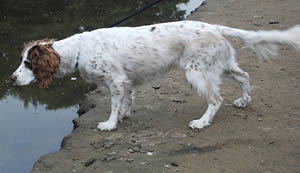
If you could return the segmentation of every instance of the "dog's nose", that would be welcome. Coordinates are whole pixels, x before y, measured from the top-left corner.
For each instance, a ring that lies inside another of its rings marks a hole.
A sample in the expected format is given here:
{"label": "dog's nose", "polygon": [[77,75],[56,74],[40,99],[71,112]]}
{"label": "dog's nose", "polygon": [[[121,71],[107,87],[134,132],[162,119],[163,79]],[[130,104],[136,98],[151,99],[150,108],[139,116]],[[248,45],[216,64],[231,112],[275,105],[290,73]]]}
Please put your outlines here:
{"label": "dog's nose", "polygon": [[16,81],[17,77],[17,76],[13,74],[11,77],[11,80]]}

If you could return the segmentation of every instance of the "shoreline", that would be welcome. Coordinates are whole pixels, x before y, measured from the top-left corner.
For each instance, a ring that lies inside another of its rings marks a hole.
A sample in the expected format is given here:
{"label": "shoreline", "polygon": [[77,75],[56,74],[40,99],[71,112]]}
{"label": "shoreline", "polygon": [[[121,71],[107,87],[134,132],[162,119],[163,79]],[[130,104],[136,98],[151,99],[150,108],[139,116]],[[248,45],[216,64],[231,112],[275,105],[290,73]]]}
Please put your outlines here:
{"label": "shoreline", "polygon": [[[103,88],[88,93],[80,104],[79,117],[73,120],[74,128],[71,134],[63,138],[60,151],[44,155],[33,165],[32,173],[57,172],[137,172],[196,172],[201,169],[207,172],[282,172],[280,171],[295,172],[299,171],[297,164],[300,160],[297,156],[297,142],[300,138],[297,117],[300,109],[297,102],[300,98],[296,93],[300,92],[296,84],[300,82],[300,78],[292,77],[299,75],[299,57],[294,50],[286,48],[280,51],[280,60],[260,64],[256,62],[255,54],[249,50],[241,49],[242,45],[239,41],[233,39],[229,40],[237,51],[237,58],[241,68],[250,73],[252,85],[256,86],[252,94],[254,99],[251,105],[245,109],[237,109],[226,105],[231,103],[239,94],[239,87],[231,81],[226,81],[222,88],[222,94],[225,100],[212,125],[208,128],[197,130],[188,129],[188,122],[197,117],[206,109],[206,103],[194,93],[184,81],[184,75],[178,71],[171,71],[167,77],[154,87],[143,90],[138,90],[136,102],[133,107],[131,117],[125,120],[119,125],[117,130],[110,132],[94,131],[98,122],[107,119],[110,108],[110,101],[108,90]],[[250,30],[267,29],[284,29],[300,22],[297,18],[297,0],[292,0],[288,2],[277,0],[256,0],[249,2],[245,0],[224,2],[219,0],[210,0],[189,16],[188,20],[197,20]],[[271,20],[279,21],[279,24],[270,24]]]}

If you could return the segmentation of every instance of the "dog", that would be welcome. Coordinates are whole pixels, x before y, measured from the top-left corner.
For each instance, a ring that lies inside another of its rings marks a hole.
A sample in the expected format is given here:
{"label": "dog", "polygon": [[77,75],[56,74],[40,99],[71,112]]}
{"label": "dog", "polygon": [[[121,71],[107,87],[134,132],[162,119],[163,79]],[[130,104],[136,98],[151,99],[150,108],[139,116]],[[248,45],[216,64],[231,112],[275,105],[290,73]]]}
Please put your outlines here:
{"label": "dog", "polygon": [[124,27],[104,28],[77,34],[59,41],[48,39],[33,41],[25,44],[21,56],[21,64],[11,77],[17,85],[27,85],[34,81],[38,82],[41,88],[47,87],[51,82],[53,77],[60,77],[78,70],[82,78],[89,82],[99,85],[105,84],[109,88],[111,95],[111,113],[108,121],[98,123],[97,129],[109,131],[117,128],[117,122],[130,115],[130,107],[132,103],[132,92],[134,88],[150,82],[169,71],[172,66],[178,66],[185,74],[186,80],[199,95],[206,98],[208,105],[207,109],[201,118],[190,122],[189,127],[193,129],[200,129],[210,125],[223,100],[219,93],[219,87],[224,77],[232,78],[240,85],[242,92],[241,97],[234,101],[233,105],[237,107],[245,107],[251,102],[249,78],[248,74],[239,68],[235,58],[235,51],[224,36],[229,36],[237,38],[257,53],[259,59],[266,59],[277,55],[277,45],[288,45],[300,50],[300,24],[284,31],[273,30],[269,31],[249,31],[223,26],[194,21],[181,21],[136,27]]}

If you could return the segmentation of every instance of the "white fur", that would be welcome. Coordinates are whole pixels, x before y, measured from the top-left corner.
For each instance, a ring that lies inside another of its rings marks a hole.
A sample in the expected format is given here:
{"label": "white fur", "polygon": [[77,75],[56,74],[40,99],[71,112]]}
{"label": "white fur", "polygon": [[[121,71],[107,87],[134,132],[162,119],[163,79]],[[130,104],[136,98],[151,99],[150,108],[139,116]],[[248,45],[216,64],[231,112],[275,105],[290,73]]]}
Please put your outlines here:
{"label": "white fur", "polygon": [[[248,31],[193,21],[182,21],[176,22],[137,27],[107,28],[92,31],[74,35],[66,39],[54,42],[53,47],[61,57],[61,62],[59,71],[55,76],[61,76],[78,70],[83,78],[90,82],[98,84],[104,83],[108,86],[111,92],[111,114],[108,121],[99,123],[97,127],[101,130],[112,130],[116,128],[118,120],[121,121],[123,117],[128,116],[130,112],[130,106],[132,102],[132,92],[133,88],[149,82],[168,72],[172,65],[176,65],[185,72],[185,76],[189,84],[196,90],[198,94],[205,97],[208,103],[208,107],[202,118],[192,121],[189,126],[192,128],[202,128],[211,124],[215,115],[222,103],[222,99],[219,93],[219,85],[221,84],[223,76],[232,78],[240,84],[242,91],[242,96],[233,102],[234,106],[239,107],[246,107],[251,100],[250,93],[249,77],[247,73],[241,70],[235,60],[235,51],[227,40],[221,35],[233,36],[240,39],[249,47],[256,51],[258,55],[264,58],[271,56],[276,55],[276,44],[285,44],[290,45],[298,49],[300,48],[300,26],[284,31]],[[24,68],[24,63],[27,59],[27,54],[28,50],[23,54],[23,62],[13,75],[13,77],[18,85],[28,85],[34,78],[33,74]]]}

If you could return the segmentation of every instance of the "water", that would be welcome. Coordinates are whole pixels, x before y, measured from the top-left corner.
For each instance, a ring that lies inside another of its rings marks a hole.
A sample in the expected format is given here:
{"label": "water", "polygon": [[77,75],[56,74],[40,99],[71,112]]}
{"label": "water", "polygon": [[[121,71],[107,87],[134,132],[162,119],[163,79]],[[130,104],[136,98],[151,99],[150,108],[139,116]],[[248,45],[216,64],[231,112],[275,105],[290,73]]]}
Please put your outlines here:
{"label": "water", "polygon": [[71,120],[75,118],[77,108],[76,106],[72,106],[67,109],[60,109],[51,111],[46,109],[45,105],[41,105],[35,106],[30,103],[24,110],[23,101],[15,97],[9,96],[7,98],[0,101],[1,113],[0,120],[1,124],[0,129],[1,143],[0,141],[1,153],[0,162],[1,172],[27,172],[32,166],[33,162],[46,152],[53,152],[57,150],[64,135],[70,133],[73,125]]}
{"label": "water", "polygon": [[[0,173],[23,173],[30,172],[34,162],[42,155],[59,150],[62,138],[71,132],[73,125],[71,120],[78,116],[76,113],[80,99],[84,93],[88,92],[91,87],[84,83],[81,79],[75,80],[71,80],[72,77],[78,77],[78,74],[73,74],[62,79],[55,80],[49,88],[41,89],[35,84],[22,87],[16,86],[9,80],[10,76],[20,63],[20,54],[24,42],[44,38],[54,38],[61,39],[72,35],[83,30],[91,30],[102,27],[105,27],[117,21],[127,15],[151,2],[151,0],[128,0],[124,1],[110,0],[41,0],[37,1],[29,0],[0,0]],[[121,24],[120,26],[136,26],[184,19],[192,11],[201,4],[202,0],[180,0],[176,1],[168,0],[164,0],[153,7],[133,18]]]}

